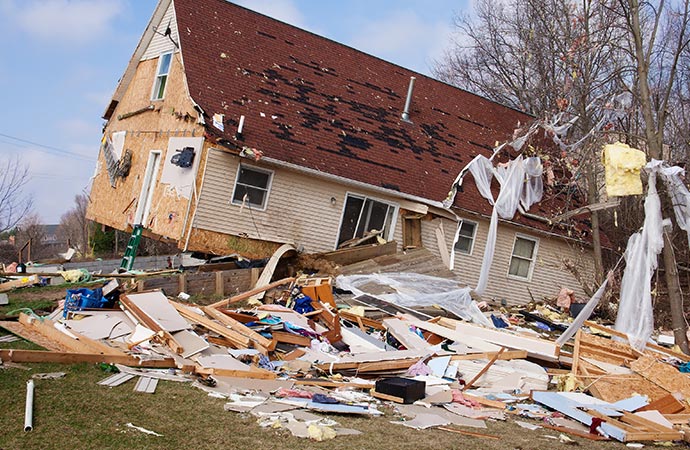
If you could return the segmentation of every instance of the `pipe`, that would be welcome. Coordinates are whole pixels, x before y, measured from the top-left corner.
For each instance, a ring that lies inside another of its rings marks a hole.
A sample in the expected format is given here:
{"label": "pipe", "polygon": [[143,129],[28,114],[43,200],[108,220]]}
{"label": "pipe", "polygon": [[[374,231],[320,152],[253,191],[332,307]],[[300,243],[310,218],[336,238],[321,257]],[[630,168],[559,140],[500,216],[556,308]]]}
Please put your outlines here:
{"label": "pipe", "polygon": [[414,76],[411,76],[406,100],[403,113],[402,114],[402,120],[406,121],[410,121],[409,114],[409,110],[411,102],[414,84],[416,79]]}
{"label": "pipe", "polygon": [[32,379],[27,381],[27,388],[26,401],[25,412],[24,431],[27,432],[32,431],[33,427],[33,409],[34,387],[34,382]]}
{"label": "pipe", "polygon": [[242,135],[243,131],[244,122],[245,120],[245,116],[241,114],[238,127],[237,132],[238,135]]}

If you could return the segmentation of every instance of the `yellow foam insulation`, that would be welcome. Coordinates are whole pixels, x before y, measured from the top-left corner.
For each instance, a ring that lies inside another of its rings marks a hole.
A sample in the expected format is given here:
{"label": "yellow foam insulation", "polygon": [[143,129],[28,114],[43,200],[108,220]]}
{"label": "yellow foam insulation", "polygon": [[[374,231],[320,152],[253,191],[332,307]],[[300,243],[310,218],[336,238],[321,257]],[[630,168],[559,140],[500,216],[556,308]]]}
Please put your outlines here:
{"label": "yellow foam insulation", "polygon": [[605,168],[605,180],[607,196],[616,196],[639,195],[643,193],[642,183],[640,177],[640,171],[646,163],[646,157],[644,152],[640,150],[632,148],[623,143],[618,142],[604,146],[603,156],[603,160]]}

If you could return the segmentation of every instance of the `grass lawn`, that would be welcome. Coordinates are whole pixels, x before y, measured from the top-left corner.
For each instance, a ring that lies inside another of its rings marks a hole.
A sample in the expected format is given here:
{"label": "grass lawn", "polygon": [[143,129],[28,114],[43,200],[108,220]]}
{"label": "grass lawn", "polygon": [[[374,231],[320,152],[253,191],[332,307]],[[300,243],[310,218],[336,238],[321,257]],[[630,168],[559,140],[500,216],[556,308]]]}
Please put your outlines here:
{"label": "grass lawn", "polygon": [[[93,364],[62,365],[54,364],[25,364],[30,370],[15,368],[0,369],[0,409],[3,421],[0,431],[0,449],[204,449],[327,449],[331,450],[352,449],[483,449],[565,449],[573,447],[545,436],[558,436],[559,432],[543,429],[532,431],[518,427],[510,417],[507,422],[487,422],[488,430],[468,428],[464,430],[500,436],[499,441],[466,436],[435,429],[420,431],[389,423],[400,419],[388,408],[384,417],[374,418],[347,416],[330,416],[344,427],[359,430],[363,434],[354,436],[341,436],[327,442],[317,442],[296,438],[285,429],[261,429],[252,415],[223,411],[224,400],[210,397],[187,383],[160,381],[154,395],[133,392],[135,379],[115,388],[100,386],[96,383],[109,375]],[[55,287],[21,289],[10,293],[10,305],[0,308],[0,315],[21,307],[49,311],[65,296],[65,290],[78,285],[64,285]],[[50,380],[35,380],[34,431],[23,432],[26,383],[33,373],[66,372],[65,378]],[[598,442],[574,437],[582,449],[623,449],[625,445],[615,442]],[[0,348],[38,349],[34,344],[24,341],[0,344]],[[154,431],[164,436],[152,436],[127,427],[127,422]],[[7,333],[0,329],[0,335]]]}

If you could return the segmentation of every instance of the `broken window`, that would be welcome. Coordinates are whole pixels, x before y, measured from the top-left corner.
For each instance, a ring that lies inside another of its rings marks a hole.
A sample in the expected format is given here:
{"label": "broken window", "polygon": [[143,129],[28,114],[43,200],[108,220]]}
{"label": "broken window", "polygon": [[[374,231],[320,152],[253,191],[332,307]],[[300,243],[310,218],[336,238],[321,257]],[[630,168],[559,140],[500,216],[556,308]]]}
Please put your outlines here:
{"label": "broken window", "polygon": [[396,208],[394,205],[369,198],[350,194],[346,196],[346,202],[343,213],[342,222],[338,239],[338,246],[344,242],[352,239],[364,237],[367,233],[373,230],[381,231],[381,237],[388,240],[391,230]]}
{"label": "broken window", "polygon": [[160,55],[158,65],[157,74],[154,85],[152,96],[152,100],[160,100],[164,98],[165,90],[167,84],[167,80],[169,73],[171,65],[172,53],[166,53]]}
{"label": "broken window", "polygon": [[232,199],[232,203],[237,205],[248,204],[259,209],[265,209],[273,173],[270,171],[244,165],[240,165],[237,176]]}
{"label": "broken window", "polygon": [[535,259],[536,259],[537,246],[538,240],[522,236],[516,235],[511,258],[508,275],[524,279],[530,279],[532,274]]}
{"label": "broken window", "polygon": [[454,248],[458,252],[464,254],[471,255],[477,227],[476,223],[463,220],[458,234],[458,238]]}

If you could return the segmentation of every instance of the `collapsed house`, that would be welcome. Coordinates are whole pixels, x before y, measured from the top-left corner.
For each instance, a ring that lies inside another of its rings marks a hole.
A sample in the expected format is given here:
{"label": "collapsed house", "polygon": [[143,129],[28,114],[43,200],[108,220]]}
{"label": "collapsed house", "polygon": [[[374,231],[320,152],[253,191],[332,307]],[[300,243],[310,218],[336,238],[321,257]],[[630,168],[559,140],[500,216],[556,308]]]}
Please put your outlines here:
{"label": "collapsed house", "polygon": [[[236,253],[249,258],[267,257],[286,242],[308,253],[329,251],[351,241],[375,235],[387,241],[397,241],[400,250],[423,247],[438,255],[470,285],[477,286],[489,236],[492,203],[477,188],[477,179],[470,175],[449,205],[443,203],[459,172],[479,155],[491,157],[496,143],[511,140],[516,127],[534,121],[530,116],[359,51],[222,0],[160,0],[104,114],[106,125],[87,215],[90,220],[124,231],[141,230],[144,234],[177,242],[179,249],[222,255]],[[550,205],[543,203],[499,222],[491,271],[492,281],[483,294],[513,304],[554,295],[563,285],[575,290],[576,297],[586,297],[575,277],[563,265],[564,258],[576,262],[584,279],[592,272],[591,250],[586,243],[587,227],[555,227],[547,220],[568,207],[553,188]],[[498,197],[498,185],[488,178],[488,196]]]}

